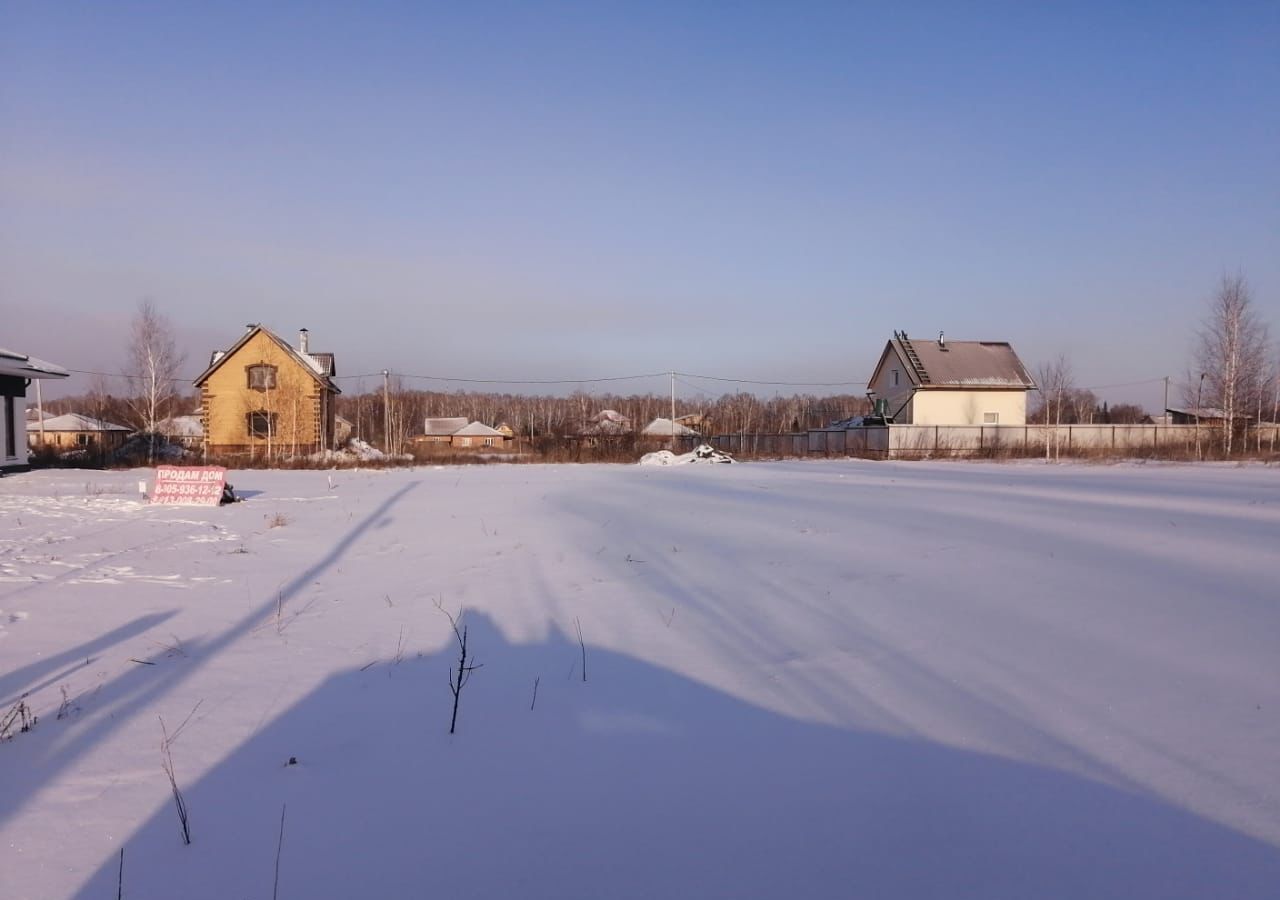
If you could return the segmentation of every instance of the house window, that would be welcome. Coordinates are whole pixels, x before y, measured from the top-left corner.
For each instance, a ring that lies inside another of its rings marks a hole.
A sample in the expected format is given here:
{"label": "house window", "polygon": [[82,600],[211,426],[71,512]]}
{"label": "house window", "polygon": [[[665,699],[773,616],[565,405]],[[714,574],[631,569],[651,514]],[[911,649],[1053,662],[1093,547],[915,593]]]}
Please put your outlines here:
{"label": "house window", "polygon": [[91,443],[90,435],[83,433],[78,433],[76,437],[77,446],[86,447]]}
{"label": "house window", "polygon": [[998,424],[999,420],[999,416],[998,412],[984,412],[983,417],[983,424]]}
{"label": "house window", "polygon": [[251,389],[263,391],[277,388],[277,369],[273,366],[260,364],[247,367],[247,386]]}
{"label": "house window", "polygon": [[892,373],[892,380],[893,386],[899,386],[899,370],[893,368]]}
{"label": "house window", "polygon": [[487,447],[492,447],[494,444],[494,439],[491,437],[487,437],[483,439],[483,445]]}
{"label": "house window", "polygon": [[16,458],[17,454],[16,431],[16,420],[14,400],[13,396],[7,395],[4,397],[5,453],[6,458]]}
{"label": "house window", "polygon": [[247,427],[250,437],[266,438],[270,437],[276,433],[276,426],[277,414],[260,411],[247,413]]}

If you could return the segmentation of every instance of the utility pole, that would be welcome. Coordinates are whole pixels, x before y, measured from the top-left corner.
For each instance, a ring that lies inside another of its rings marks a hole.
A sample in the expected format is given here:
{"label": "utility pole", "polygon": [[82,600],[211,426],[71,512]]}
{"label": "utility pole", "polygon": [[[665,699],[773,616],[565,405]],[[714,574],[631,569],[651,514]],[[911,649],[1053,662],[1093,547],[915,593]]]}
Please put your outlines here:
{"label": "utility pole", "polygon": [[391,421],[389,399],[389,370],[385,369],[382,372],[384,383],[384,449],[387,454],[391,456]]}
{"label": "utility pole", "polygon": [[1164,407],[1162,411],[1162,416],[1168,425],[1169,393],[1169,388],[1170,376],[1165,376],[1163,380],[1164,382]]}
{"label": "utility pole", "polygon": [[675,373],[673,370],[670,374],[671,432],[671,451],[674,453],[676,449],[676,436],[675,393]]}
{"label": "utility pole", "polygon": [[41,388],[41,379],[33,379],[36,387],[37,409],[39,419],[40,443],[43,451],[46,438],[44,424],[44,417]]}
{"label": "utility pole", "polygon": [[1201,442],[1201,438],[1200,419],[1203,385],[1207,373],[1201,373],[1198,387],[1195,413],[1197,458],[1203,461],[1203,454]]}

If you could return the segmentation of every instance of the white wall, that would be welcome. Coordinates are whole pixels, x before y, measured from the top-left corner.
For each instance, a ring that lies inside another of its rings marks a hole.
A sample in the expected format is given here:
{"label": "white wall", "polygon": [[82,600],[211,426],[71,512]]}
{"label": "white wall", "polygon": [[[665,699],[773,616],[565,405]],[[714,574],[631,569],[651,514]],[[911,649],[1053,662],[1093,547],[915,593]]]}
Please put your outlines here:
{"label": "white wall", "polygon": [[[1021,425],[1026,423],[1026,392],[1021,390],[1012,391],[922,390],[916,392],[910,405],[911,419],[901,418],[897,421],[906,424],[929,425],[981,425],[986,424]],[[994,423],[987,422],[984,416],[993,412],[997,417]]]}

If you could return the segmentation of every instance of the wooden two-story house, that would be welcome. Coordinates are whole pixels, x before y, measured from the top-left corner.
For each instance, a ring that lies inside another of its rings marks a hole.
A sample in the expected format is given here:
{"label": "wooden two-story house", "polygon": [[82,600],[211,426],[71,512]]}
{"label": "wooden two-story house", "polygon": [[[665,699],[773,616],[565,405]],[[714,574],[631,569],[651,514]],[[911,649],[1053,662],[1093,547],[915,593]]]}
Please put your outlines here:
{"label": "wooden two-story house", "polygon": [[245,456],[273,459],[312,454],[335,446],[335,400],[340,391],[333,380],[336,373],[333,353],[311,352],[307,329],[301,329],[297,349],[260,324],[251,325],[231,348],[213,353],[208,367],[194,382],[200,391],[204,452],[210,456]]}

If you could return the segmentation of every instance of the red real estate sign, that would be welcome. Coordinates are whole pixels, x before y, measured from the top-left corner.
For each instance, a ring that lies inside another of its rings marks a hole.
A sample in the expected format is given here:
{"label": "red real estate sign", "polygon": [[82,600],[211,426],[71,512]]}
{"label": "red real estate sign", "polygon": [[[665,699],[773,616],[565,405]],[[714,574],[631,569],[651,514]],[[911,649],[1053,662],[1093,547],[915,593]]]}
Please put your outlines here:
{"label": "red real estate sign", "polygon": [[214,466],[193,467],[159,466],[156,471],[155,483],[150,499],[151,503],[160,504],[217,506],[221,502],[225,481],[226,468]]}

